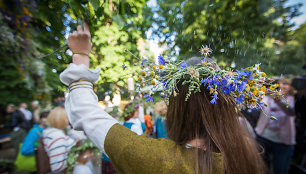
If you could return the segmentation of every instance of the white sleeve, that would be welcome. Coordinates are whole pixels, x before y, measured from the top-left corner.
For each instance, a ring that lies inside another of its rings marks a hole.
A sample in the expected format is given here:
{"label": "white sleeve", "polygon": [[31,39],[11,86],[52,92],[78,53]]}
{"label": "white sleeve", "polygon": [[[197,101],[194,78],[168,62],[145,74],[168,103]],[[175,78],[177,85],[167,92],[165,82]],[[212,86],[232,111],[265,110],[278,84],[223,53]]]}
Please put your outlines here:
{"label": "white sleeve", "polygon": [[143,133],[143,131],[140,125],[139,127],[137,124],[133,124],[131,128],[131,131],[136,133],[138,135],[142,135]]}
{"label": "white sleeve", "polygon": [[[83,130],[86,134],[97,146],[100,150],[104,151],[104,142],[107,134],[109,130],[114,124],[118,123],[118,121],[105,112],[98,104],[98,99],[92,88],[92,84],[98,80],[100,72],[100,69],[90,70],[83,64],[79,65],[74,64],[70,64],[66,70],[60,74],[60,80],[66,85],[70,85],[70,89],[73,89],[67,96],[65,104],[65,108],[70,122],[75,130]],[[79,80],[83,80],[84,81],[74,82]]]}

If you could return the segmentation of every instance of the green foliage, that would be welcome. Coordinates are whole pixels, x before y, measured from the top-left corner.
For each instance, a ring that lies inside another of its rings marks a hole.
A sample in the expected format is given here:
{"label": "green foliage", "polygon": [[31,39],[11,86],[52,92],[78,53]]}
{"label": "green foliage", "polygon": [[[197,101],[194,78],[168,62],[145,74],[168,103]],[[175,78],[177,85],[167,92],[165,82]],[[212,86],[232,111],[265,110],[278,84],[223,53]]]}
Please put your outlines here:
{"label": "green foliage", "polygon": [[0,29],[3,34],[0,40],[1,50],[0,56],[3,57],[1,66],[0,81],[1,87],[0,95],[2,99],[0,105],[4,105],[8,103],[12,103],[29,102],[34,99],[39,100],[45,106],[52,96],[56,96],[62,93],[59,89],[60,83],[57,73],[62,71],[71,58],[67,57],[64,53],[60,52],[58,54],[44,57],[42,55],[49,53],[58,48],[60,44],[64,43],[65,28],[71,25],[70,24],[64,11],[68,6],[64,4],[61,0],[56,0],[50,1],[46,0],[34,1],[34,0],[25,2],[20,0],[14,1],[5,0],[0,3],[1,12],[0,17],[1,27]]}
{"label": "green foliage", "polygon": [[275,59],[272,66],[268,67],[272,69],[271,73],[278,75],[292,74],[301,75],[303,74],[302,66],[306,64],[306,61],[305,56],[306,58],[305,49],[296,41],[290,41],[280,48],[280,53],[277,55],[275,55]]}
{"label": "green foliage", "polygon": [[[93,43],[91,59],[93,67],[98,67],[102,69],[101,76],[95,88],[99,96],[116,91],[127,96],[126,83],[127,76],[136,70],[133,65],[139,62],[139,57],[145,56],[144,51],[148,50],[145,39],[145,32],[153,25],[154,34],[161,37],[161,43],[169,43],[169,55],[174,56],[178,49],[179,59],[185,59],[191,56],[199,55],[199,49],[202,44],[209,44],[214,51],[214,55],[224,66],[235,62],[237,67],[250,65],[255,63],[262,62],[264,70],[275,75],[279,75],[285,73],[300,74],[299,68],[305,60],[306,49],[305,36],[305,24],[295,31],[290,31],[291,24],[289,19],[300,14],[296,11],[300,5],[284,7],[286,1],[262,0],[255,1],[251,0],[223,1],[218,0],[212,3],[207,0],[157,0],[159,7],[155,11],[159,17],[154,16],[151,8],[146,5],[147,0],[51,0],[30,0],[26,1],[20,0],[1,0],[0,5],[0,30],[1,34],[0,43],[0,55],[2,59],[0,66],[0,105],[11,103],[29,102],[35,98],[45,104],[52,98],[63,94],[65,88],[61,83],[58,77],[71,61],[71,57],[66,50],[66,36],[74,30],[84,17],[89,22]],[[125,48],[134,53],[136,57],[126,53]],[[124,72],[121,66],[124,62],[128,67]],[[276,44],[277,40],[285,44]]]}
{"label": "green foliage", "polygon": [[84,17],[89,22],[93,40],[93,53],[91,57],[93,60],[93,66],[99,66],[103,69],[104,78],[99,80],[99,93],[103,92],[115,91],[118,86],[123,87],[125,83],[124,73],[121,68],[122,63],[124,62],[130,65],[137,60],[128,55],[127,57],[123,51],[126,47],[137,54],[137,41],[144,37],[144,32],[152,24],[142,17],[144,10],[147,14],[151,12],[146,6],[146,1],[142,0],[134,1],[130,0],[124,1],[115,0],[111,1],[89,0],[32,0],[25,2],[21,0],[12,1],[8,0],[0,1],[0,21],[1,25],[0,30],[2,34],[0,40],[2,63],[0,66],[0,95],[2,99],[0,105],[4,105],[11,103],[29,102],[34,99],[39,99],[42,103],[49,101],[54,97],[62,95],[65,88],[61,83],[59,79],[59,73],[63,71],[71,61],[71,55],[67,54],[65,45],[66,41],[65,35],[73,31]]}
{"label": "green foliage", "polygon": [[304,48],[306,54],[306,38],[305,40],[306,36],[306,23],[302,24],[299,28],[294,31],[292,39],[295,40],[297,40]]}
{"label": "green foliage", "polygon": [[[260,62],[267,66],[271,57],[275,56],[276,49],[273,45],[266,45],[271,39],[278,40],[286,43],[291,37],[289,29],[294,25],[290,23],[290,19],[298,15],[298,9],[302,4],[291,6],[285,8],[284,5],[287,1],[261,0],[256,1],[252,0],[238,0],[234,1],[228,0],[218,0],[213,2],[206,0],[158,0],[158,8],[155,12],[159,15],[155,20],[157,27],[155,34],[159,36],[164,43],[168,43],[170,56],[176,55],[178,49],[179,59],[186,59],[192,56],[198,56],[201,45],[210,45],[214,52],[214,56],[218,61],[230,65],[233,61],[237,68],[248,66],[252,64]],[[294,62],[297,67],[300,62]],[[273,64],[278,62],[272,62]],[[293,73],[297,73],[295,70]]]}
{"label": "green foliage", "polygon": [[[98,95],[102,95],[109,90],[115,91],[117,87],[121,88],[126,87],[126,80],[133,71],[135,71],[134,64],[140,61],[140,60],[125,52],[123,50],[128,49],[139,57],[139,46],[140,42],[145,36],[145,31],[151,26],[151,22],[144,18],[144,12],[150,13],[144,1],[127,1],[123,4],[125,13],[121,16],[121,11],[113,11],[113,9],[120,9],[122,5],[122,1],[112,1],[112,4],[105,3],[104,8],[105,14],[104,18],[97,23],[98,28],[95,33],[95,37],[93,37],[92,66],[101,68],[101,78],[97,81],[97,86],[99,86]],[[127,69],[123,72],[122,66],[123,62],[127,65]]]}

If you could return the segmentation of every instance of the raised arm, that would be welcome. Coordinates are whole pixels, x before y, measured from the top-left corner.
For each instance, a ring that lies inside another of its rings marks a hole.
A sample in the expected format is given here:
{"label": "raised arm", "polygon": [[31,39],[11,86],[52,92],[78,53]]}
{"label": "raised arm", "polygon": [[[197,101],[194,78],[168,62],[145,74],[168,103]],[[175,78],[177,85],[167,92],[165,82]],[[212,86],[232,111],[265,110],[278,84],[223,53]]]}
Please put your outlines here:
{"label": "raised arm", "polygon": [[90,54],[91,50],[91,35],[89,29],[89,27],[85,20],[83,20],[84,27],[80,26],[77,26],[77,30],[73,31],[74,32],[70,35],[69,36],[67,41],[68,43],[68,45],[73,54],[72,60],[74,64],[78,65],[83,64],[88,68],[89,68],[89,59],[88,55]]}
{"label": "raised arm", "polygon": [[60,74],[60,78],[63,83],[69,87],[69,93],[66,99],[65,106],[66,111],[70,122],[74,129],[79,130],[84,130],[86,134],[100,149],[104,151],[104,144],[105,138],[109,130],[114,124],[119,123],[115,119],[102,110],[102,109],[98,104],[98,98],[93,90],[93,84],[98,80],[100,72],[99,68],[92,70],[89,69],[89,59],[88,55],[91,49],[90,33],[86,22],[84,22],[84,27],[78,26],[76,31],[71,34],[68,39],[68,45],[70,49],[73,53],[73,62],[69,65],[65,71]]}

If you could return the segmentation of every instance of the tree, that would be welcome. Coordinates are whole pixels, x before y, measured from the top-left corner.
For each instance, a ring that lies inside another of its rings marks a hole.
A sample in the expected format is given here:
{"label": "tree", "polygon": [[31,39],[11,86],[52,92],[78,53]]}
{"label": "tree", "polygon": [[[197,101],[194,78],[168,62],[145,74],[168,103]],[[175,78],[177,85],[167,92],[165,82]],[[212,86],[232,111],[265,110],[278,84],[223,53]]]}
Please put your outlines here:
{"label": "tree", "polygon": [[[152,12],[150,10],[146,5],[146,1],[142,0],[136,1],[132,0],[126,1],[122,5],[122,1],[116,0],[118,1],[109,1],[104,4],[104,18],[98,22],[98,28],[93,39],[94,48],[93,50],[94,54],[92,57],[94,61],[93,65],[101,68],[102,75],[97,84],[99,86],[98,90],[98,94],[102,94],[105,92],[119,90],[119,88],[125,87],[127,78],[135,71],[134,64],[140,62],[141,60],[124,51],[127,49],[138,57],[140,57],[140,50],[138,45],[145,39],[145,31],[151,26],[151,22],[146,19],[143,15],[148,15]],[[121,9],[120,4],[124,7],[124,14],[122,15],[115,9]],[[124,62],[128,68],[123,71],[122,66]]]}
{"label": "tree", "polygon": [[234,1],[228,0],[220,1],[198,0],[176,1],[178,0],[158,0],[157,18],[155,18],[157,26],[156,34],[165,42],[169,43],[170,56],[176,55],[176,50],[179,50],[179,59],[185,59],[192,56],[199,55],[199,50],[202,45],[208,45],[214,50],[213,55],[217,60],[229,65],[233,62],[236,64],[236,68],[241,66],[245,66],[261,62],[267,66],[270,58],[276,53],[271,40],[278,40],[286,42],[290,39],[289,29],[294,25],[289,22],[291,18],[299,15],[298,10],[301,4],[290,6],[285,8],[283,4],[287,1],[271,0],[266,1],[260,0],[238,0]]}
{"label": "tree", "polygon": [[293,32],[293,35],[292,40],[297,40],[304,48],[306,52],[306,39],[305,41],[306,35],[306,23],[303,24]]}
{"label": "tree", "polygon": [[[9,103],[29,102],[34,99],[42,101],[50,101],[51,98],[59,95],[63,95],[65,88],[61,83],[58,77],[60,72],[64,70],[71,61],[71,54],[65,50],[67,49],[65,36],[74,29],[81,19],[85,17],[90,24],[93,37],[93,53],[90,57],[94,60],[92,65],[101,67],[103,76],[99,81],[100,89],[98,92],[114,91],[111,85],[122,87],[125,85],[124,73],[121,67],[123,62],[130,65],[139,60],[124,52],[126,48],[138,55],[137,42],[145,37],[144,32],[150,25],[151,22],[141,16],[146,15],[150,16],[151,11],[146,5],[146,0],[140,0],[136,1],[128,0],[124,1],[114,0],[101,1],[97,0],[30,0],[26,1],[18,0],[13,1],[7,0],[0,1],[0,10],[1,36],[0,41],[1,51],[0,56],[3,57],[3,62],[0,66],[0,95],[2,99],[0,105],[5,105]],[[132,72],[132,67],[126,71]]]}
{"label": "tree", "polygon": [[43,0],[38,1],[30,0],[26,2],[19,0],[13,1],[5,0],[0,3],[1,12],[0,17],[1,26],[0,29],[2,34],[0,39],[2,63],[1,64],[0,95],[2,99],[0,105],[4,105],[8,103],[12,103],[29,102],[34,99],[39,100],[43,102],[50,101],[52,95],[58,95],[58,88],[60,84],[58,77],[58,72],[62,71],[65,66],[66,59],[62,58],[60,54],[42,57],[42,55],[49,53],[65,41],[65,28],[70,25],[69,21],[65,15],[65,10],[69,6],[60,0],[55,0],[51,1]]}

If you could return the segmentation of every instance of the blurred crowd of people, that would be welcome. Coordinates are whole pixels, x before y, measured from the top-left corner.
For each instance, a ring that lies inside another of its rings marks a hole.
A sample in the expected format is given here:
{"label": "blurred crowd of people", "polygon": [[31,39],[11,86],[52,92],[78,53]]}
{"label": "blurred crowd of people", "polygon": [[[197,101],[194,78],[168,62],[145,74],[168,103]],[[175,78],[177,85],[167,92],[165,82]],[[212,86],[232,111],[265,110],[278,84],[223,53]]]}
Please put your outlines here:
{"label": "blurred crowd of people", "polygon": [[[81,140],[87,139],[86,135],[81,131],[74,130],[70,127],[64,106],[64,97],[57,97],[54,101],[54,108],[50,111],[41,111],[38,100],[31,103],[31,112],[26,103],[20,103],[19,108],[12,104],[10,104],[6,107],[6,111],[8,120],[5,124],[0,124],[1,128],[11,130],[8,137],[3,138],[9,138],[11,146],[13,147],[15,153],[14,156],[15,172],[44,173],[46,172],[51,173],[65,173],[67,166],[67,162],[68,154],[71,148],[82,143]],[[96,173],[96,172],[91,161],[93,155],[91,150],[79,151],[79,156],[76,164],[73,170],[73,174],[92,173]],[[40,142],[42,147],[42,152],[37,152],[37,149]],[[6,172],[5,169],[1,169],[1,173]],[[47,155],[45,157],[43,153]],[[36,164],[37,161],[39,165]]]}
{"label": "blurred crowd of people", "polygon": [[[283,98],[277,98],[273,96],[268,96],[262,100],[268,105],[263,107],[263,113],[259,110],[242,110],[239,119],[246,133],[250,134],[259,143],[263,158],[270,172],[276,174],[297,173],[305,169],[305,128],[306,88],[297,89],[292,86],[291,80],[284,78],[278,80],[280,90],[283,94]],[[9,121],[4,124],[1,124],[1,128],[7,128],[11,130],[9,136],[15,152],[15,164],[18,171],[27,171],[32,173],[36,173],[38,169],[35,158],[45,158],[34,153],[41,140],[49,162],[48,170],[52,173],[64,173],[67,166],[67,156],[71,148],[77,145],[80,140],[88,138],[83,132],[73,130],[69,125],[68,118],[65,111],[64,104],[65,99],[61,96],[54,99],[54,107],[50,112],[42,111],[37,100],[32,102],[30,111],[26,103],[20,103],[18,108],[12,104],[7,105],[6,112],[9,117]],[[145,135],[154,138],[167,138],[166,126],[165,122],[167,113],[167,104],[163,101],[152,104],[143,103],[141,99],[142,95],[136,95],[133,100],[124,105],[121,101],[120,95],[114,97],[113,101],[108,94],[103,102],[99,102],[101,106],[104,110],[115,118],[123,125],[138,135]],[[92,161],[93,152],[89,150],[79,152],[78,162],[74,168],[73,173],[96,173]],[[103,153],[101,157],[102,161],[102,173],[107,174],[116,173],[107,155]],[[129,108],[130,111],[124,118],[119,116]],[[278,120],[271,120],[265,114],[273,116]],[[30,158],[26,164],[24,160]],[[138,101],[136,105],[133,101]]]}

